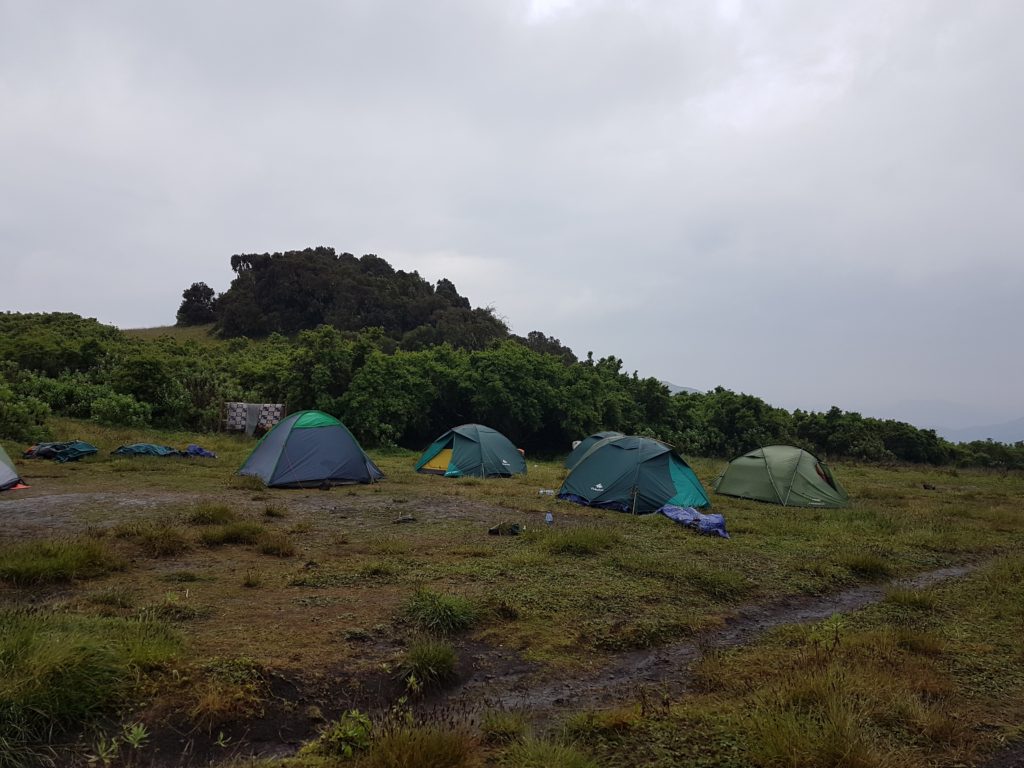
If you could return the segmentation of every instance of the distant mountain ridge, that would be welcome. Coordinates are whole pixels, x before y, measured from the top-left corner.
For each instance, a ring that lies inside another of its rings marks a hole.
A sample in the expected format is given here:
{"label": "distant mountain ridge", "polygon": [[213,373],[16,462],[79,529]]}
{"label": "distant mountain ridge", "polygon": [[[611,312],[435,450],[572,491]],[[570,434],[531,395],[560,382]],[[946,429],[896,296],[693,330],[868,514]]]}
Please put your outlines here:
{"label": "distant mountain ridge", "polygon": [[992,440],[996,442],[1011,444],[1024,441],[1024,417],[1015,420],[998,424],[959,428],[936,428],[935,430],[939,435],[952,442],[970,442],[980,440]]}
{"label": "distant mountain ridge", "polygon": [[699,393],[701,390],[689,387],[681,386],[672,383],[661,379],[660,383],[664,385],[669,389],[670,393],[674,395],[681,392],[690,393]]}

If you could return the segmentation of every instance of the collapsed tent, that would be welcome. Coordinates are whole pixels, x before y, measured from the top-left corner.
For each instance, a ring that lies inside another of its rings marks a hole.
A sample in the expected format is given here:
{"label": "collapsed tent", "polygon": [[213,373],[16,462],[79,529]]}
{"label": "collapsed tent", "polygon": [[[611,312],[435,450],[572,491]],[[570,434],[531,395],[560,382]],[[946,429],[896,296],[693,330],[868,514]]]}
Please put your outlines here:
{"label": "collapsed tent", "polygon": [[275,425],[260,441],[239,470],[238,474],[259,477],[269,487],[312,487],[374,482],[382,478],[383,474],[366,454],[347,428],[336,418],[320,411],[301,411],[287,416]]}
{"label": "collapsed tent", "polygon": [[794,446],[775,445],[754,450],[733,460],[714,484],[715,491],[720,494],[790,506],[836,508],[848,505],[848,494],[835,479],[828,467],[811,454]]}
{"label": "collapsed tent", "polygon": [[128,457],[143,456],[170,457],[182,457],[187,454],[172,447],[146,443],[137,443],[135,444],[123,445],[112,451],[113,455]]}
{"label": "collapsed tent", "polygon": [[570,472],[559,490],[558,498],[586,505],[639,514],[653,513],[665,505],[700,508],[709,506],[710,502],[699,480],[687,464],[671,446],[653,439],[633,436],[613,436],[596,441]]}
{"label": "collapsed tent", "polygon": [[433,442],[424,452],[415,466],[416,472],[456,477],[468,476],[481,477],[506,477],[527,472],[524,457],[508,438],[494,429],[479,424],[466,424],[450,429]]}
{"label": "collapsed tent", "polygon": [[9,490],[21,485],[22,481],[12,461],[2,446],[0,446],[0,491]]}
{"label": "collapsed tent", "polygon": [[566,458],[564,462],[565,468],[572,469],[593,445],[599,441],[610,437],[623,436],[623,433],[615,431],[602,431],[591,435],[580,441],[573,449]]}
{"label": "collapsed tent", "polygon": [[86,442],[78,440],[73,441],[40,443],[32,446],[23,453],[23,458],[51,459],[59,463],[75,461],[98,452],[96,447]]}

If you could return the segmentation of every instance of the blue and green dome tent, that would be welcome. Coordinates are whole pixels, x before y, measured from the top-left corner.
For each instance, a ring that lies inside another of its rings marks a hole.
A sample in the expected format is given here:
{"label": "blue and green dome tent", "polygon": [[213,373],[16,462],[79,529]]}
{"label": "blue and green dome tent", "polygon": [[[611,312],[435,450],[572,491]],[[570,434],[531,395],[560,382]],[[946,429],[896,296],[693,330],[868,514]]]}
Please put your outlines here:
{"label": "blue and green dome tent", "polygon": [[653,513],[665,505],[700,508],[711,506],[707,494],[693,471],[670,445],[649,438],[621,435],[608,437],[595,442],[577,462],[559,489],[558,498],[585,505],[639,514]]}
{"label": "blue and green dome tent", "polygon": [[568,455],[564,461],[564,468],[572,469],[594,444],[609,437],[623,436],[623,433],[616,431],[601,431],[588,436],[579,442],[579,443]]}
{"label": "blue and green dome tent", "polygon": [[478,424],[466,424],[450,429],[433,442],[424,452],[415,467],[416,472],[454,477],[470,476],[479,477],[507,477],[517,474],[525,474],[527,470],[523,456],[509,439],[495,429]]}
{"label": "blue and green dome tent", "polygon": [[320,411],[301,411],[285,417],[263,437],[239,470],[238,474],[260,477],[269,487],[309,487],[374,482],[382,478],[383,474],[366,454],[347,428],[336,418]]}

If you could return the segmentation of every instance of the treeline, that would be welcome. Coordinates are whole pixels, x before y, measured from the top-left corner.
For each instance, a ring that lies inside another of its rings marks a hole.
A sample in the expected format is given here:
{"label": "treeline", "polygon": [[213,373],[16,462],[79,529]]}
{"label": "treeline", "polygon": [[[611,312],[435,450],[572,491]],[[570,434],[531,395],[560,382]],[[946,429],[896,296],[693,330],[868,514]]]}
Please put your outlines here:
{"label": "treeline", "polygon": [[218,428],[224,401],[285,402],[291,410],[316,408],[340,417],[366,446],[398,445],[418,450],[454,423],[481,422],[500,430],[532,454],[564,454],[572,441],[603,428],[656,437],[676,445],[684,454],[728,458],[761,445],[788,443],[804,447],[823,457],[1024,469],[1024,443],[1013,446],[984,442],[956,446],[927,431],[901,422],[868,418],[835,408],[823,413],[778,409],[755,397],[719,388],[709,393],[672,395],[659,381],[626,373],[616,357],[576,359],[560,353],[558,340],[536,333],[533,343],[550,351],[540,351],[513,339],[496,340],[481,350],[443,344],[415,350],[404,349],[382,328],[348,332],[327,324],[291,337],[273,332],[263,339],[183,340],[171,335],[147,340],[72,314],[0,314],[0,437],[28,442],[46,436],[46,418],[52,413],[114,425],[204,431]]}
{"label": "treeline", "polygon": [[404,349],[420,349],[446,342],[461,348],[479,349],[508,336],[508,327],[488,309],[474,309],[447,278],[432,284],[416,274],[393,269],[387,261],[371,253],[358,258],[349,253],[338,253],[330,247],[275,253],[232,255],[230,262],[235,275],[228,290],[218,297],[206,283],[194,283],[185,292],[176,318],[179,325],[214,323],[216,333],[227,338],[239,337],[262,338],[274,333],[290,336],[325,324],[346,332],[379,327],[385,336]]}

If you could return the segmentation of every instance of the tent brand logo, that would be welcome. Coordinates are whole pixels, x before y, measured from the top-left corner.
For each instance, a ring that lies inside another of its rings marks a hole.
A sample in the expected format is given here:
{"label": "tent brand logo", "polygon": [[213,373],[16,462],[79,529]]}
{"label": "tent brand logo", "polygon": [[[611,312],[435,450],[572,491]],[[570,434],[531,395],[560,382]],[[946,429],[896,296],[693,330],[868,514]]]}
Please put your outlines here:
{"label": "tent brand logo", "polygon": [[604,491],[604,487],[603,484],[599,483],[594,486],[591,487],[591,490],[599,493]]}
{"label": "tent brand logo", "polygon": [[511,466],[507,460],[503,459],[501,461],[502,465],[503,465],[507,467]]}

